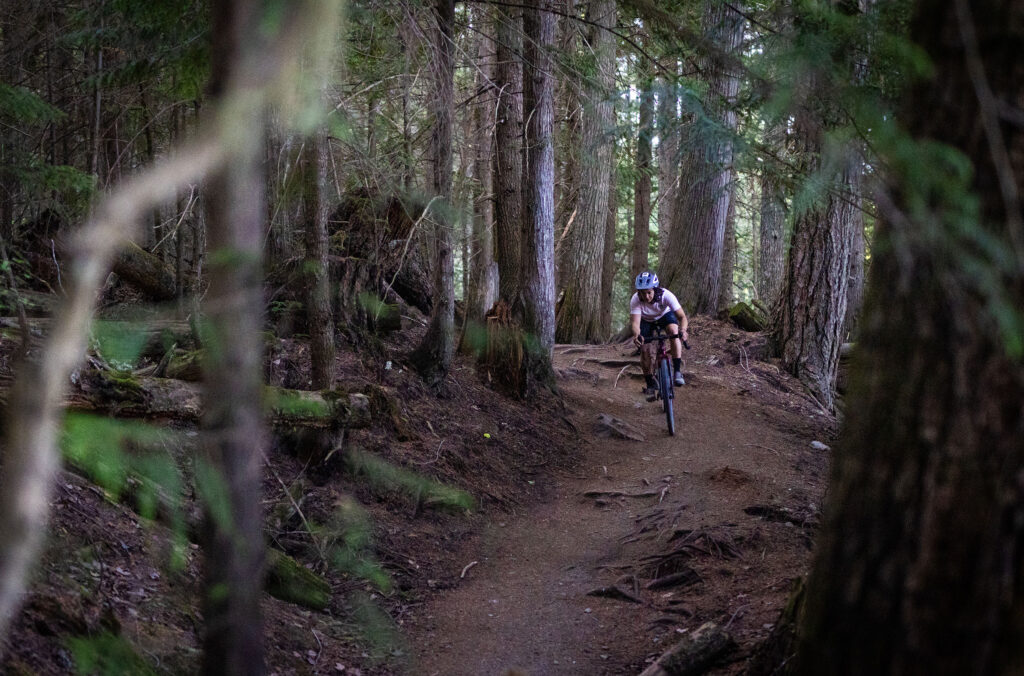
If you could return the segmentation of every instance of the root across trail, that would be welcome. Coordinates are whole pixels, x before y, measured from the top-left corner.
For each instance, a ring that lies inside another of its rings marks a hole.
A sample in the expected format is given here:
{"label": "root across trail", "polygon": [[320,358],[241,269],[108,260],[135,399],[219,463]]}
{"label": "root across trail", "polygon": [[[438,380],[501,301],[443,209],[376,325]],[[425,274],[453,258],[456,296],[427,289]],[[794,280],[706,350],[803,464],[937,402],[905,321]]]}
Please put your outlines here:
{"label": "root across trail", "polygon": [[[640,396],[641,380],[622,373],[623,365],[637,358],[626,345],[588,347],[583,360],[577,347],[561,346],[554,352],[561,390],[586,449],[580,465],[571,470],[537,477],[547,499],[523,511],[493,515],[483,533],[459,544],[464,568],[452,587],[431,593],[410,628],[416,674],[637,674],[654,668],[658,658],[685,639],[701,650],[702,673],[738,674],[754,648],[768,635],[796,580],[806,572],[826,475],[828,450],[820,450],[834,431],[834,422],[810,405],[795,386],[779,387],[786,378],[767,362],[753,368],[730,355],[731,334],[717,324],[695,332],[683,369],[688,384],[676,393],[677,436],[667,436],[662,408]],[[603,415],[623,421],[641,432],[643,440],[603,434],[597,420]]]}

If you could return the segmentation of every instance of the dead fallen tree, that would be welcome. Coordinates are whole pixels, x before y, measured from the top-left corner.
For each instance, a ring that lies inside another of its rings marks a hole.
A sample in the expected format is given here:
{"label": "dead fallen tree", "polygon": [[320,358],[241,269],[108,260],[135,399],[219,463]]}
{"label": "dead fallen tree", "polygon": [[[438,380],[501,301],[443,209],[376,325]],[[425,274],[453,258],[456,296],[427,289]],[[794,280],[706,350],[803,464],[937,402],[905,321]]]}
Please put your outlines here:
{"label": "dead fallen tree", "polygon": [[[201,384],[166,378],[159,378],[96,370],[82,370],[73,377],[73,386],[64,398],[64,407],[71,410],[109,413],[121,417],[187,421],[198,422],[203,411],[203,392]],[[268,421],[277,426],[322,427],[367,427],[371,420],[371,399],[367,394],[335,391],[319,392],[266,387],[264,399]],[[8,389],[0,389],[0,405],[6,406],[9,395]]]}
{"label": "dead fallen tree", "polygon": [[177,287],[174,269],[157,256],[132,243],[125,244],[115,259],[112,268],[113,272],[126,282],[134,286],[152,299],[158,301],[174,300],[177,296]]}

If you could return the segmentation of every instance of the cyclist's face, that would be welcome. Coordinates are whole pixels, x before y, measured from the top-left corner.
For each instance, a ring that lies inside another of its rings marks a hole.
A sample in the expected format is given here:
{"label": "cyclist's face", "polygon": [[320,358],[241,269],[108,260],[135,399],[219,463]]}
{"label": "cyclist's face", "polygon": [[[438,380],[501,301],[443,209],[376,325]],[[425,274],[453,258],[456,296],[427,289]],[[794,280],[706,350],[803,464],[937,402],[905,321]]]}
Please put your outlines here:
{"label": "cyclist's face", "polygon": [[653,299],[654,295],[654,289],[643,289],[637,291],[639,299],[643,302],[649,302]]}

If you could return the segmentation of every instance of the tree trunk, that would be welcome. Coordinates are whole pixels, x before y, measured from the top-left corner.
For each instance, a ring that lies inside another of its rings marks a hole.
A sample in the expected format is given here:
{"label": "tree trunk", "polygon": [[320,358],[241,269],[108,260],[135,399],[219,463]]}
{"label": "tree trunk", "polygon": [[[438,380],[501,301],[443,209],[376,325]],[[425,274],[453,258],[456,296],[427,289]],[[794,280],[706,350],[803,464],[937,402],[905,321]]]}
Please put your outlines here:
{"label": "tree trunk", "polygon": [[618,200],[616,187],[618,179],[618,173],[613,162],[610,177],[610,190],[604,237],[604,252],[602,266],[601,312],[601,339],[606,340],[611,336],[613,331],[612,327],[614,283],[617,270],[615,253],[617,233]]}
{"label": "tree trunk", "polygon": [[[658,191],[657,195],[658,223],[658,268],[663,269],[666,264],[666,253],[676,199],[680,163],[679,154],[679,139],[680,123],[677,112],[678,102],[675,83],[665,78],[661,78],[661,91],[658,97],[657,112],[658,144],[657,151]],[[671,70],[676,71],[674,59]]]}
{"label": "tree trunk", "polygon": [[[901,156],[912,163],[890,162],[889,190],[877,193],[881,214],[845,435],[836,453],[827,509],[808,587],[797,674],[1009,674],[1024,671],[1024,572],[1020,554],[1024,549],[1024,499],[1020,478],[1024,469],[1024,377],[1021,309],[1024,305],[1024,234],[1020,197],[1024,188],[1024,127],[1001,118],[1001,102],[1024,100],[1024,64],[1018,53],[1024,39],[1024,8],[1004,0],[924,0],[911,23],[911,35],[929,57],[934,75],[907,92],[899,118],[918,142],[909,156],[909,139],[899,139]],[[935,144],[948,144],[974,167],[950,160],[950,149]]]}
{"label": "tree trunk", "polygon": [[638,67],[639,85],[641,89],[637,138],[634,191],[633,243],[630,270],[631,279],[643,271],[649,269],[650,228],[652,179],[651,175],[654,96],[650,74],[650,66],[642,59]]}
{"label": "tree trunk", "polygon": [[524,348],[524,394],[528,396],[539,385],[549,385],[553,382],[552,353],[555,341],[554,239],[554,159],[553,136],[554,101],[554,60],[550,52],[555,39],[556,23],[552,0],[531,0],[531,6],[524,13],[524,25],[527,47],[524,76],[526,109],[531,111],[527,128],[527,164],[529,171],[526,192],[527,218],[523,243],[522,324],[526,337]]}
{"label": "tree trunk", "polygon": [[848,265],[849,277],[847,292],[847,304],[843,334],[845,341],[850,341],[857,327],[862,309],[865,281],[865,263],[866,249],[864,208],[863,183],[863,167],[859,155],[850,170],[850,184],[851,236],[850,260]]}
{"label": "tree trunk", "polygon": [[523,221],[522,167],[523,135],[522,92],[523,81],[521,53],[520,14],[511,8],[500,5],[494,10],[494,32],[497,43],[497,61],[495,78],[498,100],[494,144],[494,180],[496,257],[499,275],[499,297],[511,304],[516,299],[520,277],[522,225]]}
{"label": "tree trunk", "polygon": [[432,135],[433,177],[434,196],[437,200],[431,210],[434,229],[434,268],[433,273],[434,303],[429,326],[420,344],[410,356],[411,361],[427,383],[436,390],[442,389],[452,361],[454,349],[454,277],[451,197],[452,193],[452,117],[454,109],[454,0],[437,0],[433,9],[437,27],[433,68],[437,95],[432,104],[434,119]]}
{"label": "tree trunk", "polygon": [[[834,392],[846,310],[849,260],[852,241],[851,208],[841,192],[848,183],[849,173],[845,170],[835,177],[823,204],[806,209],[794,218],[792,239],[780,306],[772,334],[772,340],[785,368],[803,382],[825,409],[832,410],[834,403]],[[810,176],[819,170],[824,131],[820,115],[804,106],[795,116],[793,139],[794,149],[803,175]]]}
{"label": "tree trunk", "polygon": [[328,251],[327,226],[332,204],[329,177],[330,147],[326,129],[320,128],[306,140],[305,177],[305,202],[307,297],[306,301],[311,355],[311,376],[313,389],[328,389],[333,385],[335,356],[334,325],[328,276]]}
{"label": "tree trunk", "polygon": [[591,0],[587,12],[588,21],[592,22],[588,43],[589,49],[594,55],[596,75],[586,88],[587,106],[581,124],[580,184],[577,216],[566,241],[560,278],[563,294],[557,311],[556,332],[558,341],[567,343],[596,342],[604,339],[601,317],[604,246],[608,216],[612,155],[611,135],[614,123],[612,97],[614,88],[616,39],[609,29],[614,29],[616,18],[616,0]]}
{"label": "tree trunk", "polygon": [[723,244],[722,266],[720,275],[718,309],[720,311],[729,309],[733,305],[734,299],[734,284],[737,255],[736,228],[736,214],[737,206],[735,196],[735,185],[738,177],[734,168],[730,173],[730,190],[733,194],[733,198],[729,202],[729,207],[726,218],[726,225]]}
{"label": "tree trunk", "polygon": [[[758,297],[767,308],[774,308],[779,300],[785,271],[785,231],[786,209],[785,191],[779,167],[766,164],[760,173],[760,189],[759,264],[757,268],[756,289]],[[765,143],[773,152],[782,153],[785,139],[785,128],[780,124],[773,124],[769,129]]]}
{"label": "tree trunk", "polygon": [[[206,404],[203,426],[205,433],[203,460],[197,468],[197,481],[202,487],[207,507],[204,532],[206,569],[204,618],[206,622],[203,669],[205,674],[258,674],[264,671],[261,600],[264,565],[261,495],[263,459],[267,446],[262,413],[262,317],[261,260],[266,212],[264,176],[261,171],[264,149],[264,112],[262,104],[242,106],[234,104],[235,126],[246,131],[236,137],[233,160],[211,178],[206,199],[210,253],[209,289],[205,299],[208,359],[204,365]],[[228,100],[249,85],[264,45],[257,37],[263,16],[259,0],[219,0],[213,4],[213,34],[219,38],[214,42],[211,93],[215,99]]]}
{"label": "tree trunk", "polygon": [[[675,204],[667,251],[672,254],[661,266],[662,285],[674,290],[684,306],[698,314],[715,314],[718,308],[726,226],[734,189],[731,179],[733,156],[732,132],[736,129],[735,99],[739,89],[739,74],[728,71],[722,60],[707,58],[702,60],[708,76],[708,92],[702,101],[704,113],[722,128],[717,131],[708,131],[703,124],[691,124],[684,143],[689,149],[684,158],[685,165],[680,170],[680,188]],[[727,54],[737,51],[742,41],[745,25],[744,17],[724,4],[709,0],[704,9],[704,33]]]}
{"label": "tree trunk", "polygon": [[473,133],[475,149],[473,169],[472,228],[470,259],[470,281],[466,296],[468,318],[481,323],[487,310],[492,306],[495,300],[493,289],[497,274],[494,256],[494,202],[492,197],[493,129],[493,110],[490,95],[492,88],[495,45],[490,33],[492,25],[488,20],[487,9],[478,7],[473,10],[473,22],[479,31],[476,36],[478,69],[475,80],[477,94],[482,101],[473,108]]}

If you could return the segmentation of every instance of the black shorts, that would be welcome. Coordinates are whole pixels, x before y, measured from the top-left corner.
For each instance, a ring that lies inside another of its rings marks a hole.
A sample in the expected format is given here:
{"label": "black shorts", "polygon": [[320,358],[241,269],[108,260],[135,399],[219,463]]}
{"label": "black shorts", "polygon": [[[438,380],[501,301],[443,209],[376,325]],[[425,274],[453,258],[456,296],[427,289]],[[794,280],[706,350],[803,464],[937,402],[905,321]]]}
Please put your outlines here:
{"label": "black shorts", "polygon": [[640,335],[644,338],[645,342],[649,340],[653,334],[656,326],[664,329],[671,325],[678,325],[679,321],[678,317],[673,312],[669,311],[657,319],[652,321],[641,319],[640,326]]}

